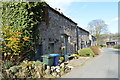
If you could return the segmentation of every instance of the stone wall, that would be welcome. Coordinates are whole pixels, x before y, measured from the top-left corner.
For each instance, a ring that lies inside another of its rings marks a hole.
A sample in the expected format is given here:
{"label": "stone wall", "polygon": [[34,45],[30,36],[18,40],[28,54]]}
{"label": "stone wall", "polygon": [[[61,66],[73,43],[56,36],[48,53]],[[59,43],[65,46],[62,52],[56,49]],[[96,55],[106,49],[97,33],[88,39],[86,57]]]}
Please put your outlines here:
{"label": "stone wall", "polygon": [[77,28],[78,34],[78,51],[80,49],[89,47],[89,32],[84,30],[85,29],[83,29],[79,27]]}
{"label": "stone wall", "polygon": [[[89,33],[89,32],[77,26],[77,23],[76,23],[69,18],[65,16],[61,13],[48,6],[46,9],[45,14],[45,21],[41,23],[42,24],[38,26],[39,31],[40,29],[40,34],[39,36],[41,37],[40,42],[38,45],[37,50],[37,57],[45,54],[57,53],[58,54],[67,54],[65,53],[73,54],[77,52],[77,50],[84,48],[86,48],[90,46]],[[64,51],[62,50],[64,47]]]}
{"label": "stone wall", "polygon": [[67,48],[67,53],[68,53],[72,54],[76,52],[77,48],[76,50],[77,44],[76,46],[77,42],[76,29],[77,25],[76,23],[71,21],[71,20],[68,19],[60,13],[58,13],[58,12],[48,8],[47,16],[48,20],[49,20],[47,24],[49,25],[46,25],[46,22],[42,22],[42,24],[37,28],[40,29],[40,36],[42,39],[42,51],[43,49],[42,53],[43,52],[42,54],[49,54],[51,53],[50,49],[51,45],[55,48],[53,48],[53,53],[59,53],[60,55],[61,51],[61,47],[64,47],[64,43],[62,42],[64,42],[61,36],[64,35],[62,36],[66,35],[68,37]]}

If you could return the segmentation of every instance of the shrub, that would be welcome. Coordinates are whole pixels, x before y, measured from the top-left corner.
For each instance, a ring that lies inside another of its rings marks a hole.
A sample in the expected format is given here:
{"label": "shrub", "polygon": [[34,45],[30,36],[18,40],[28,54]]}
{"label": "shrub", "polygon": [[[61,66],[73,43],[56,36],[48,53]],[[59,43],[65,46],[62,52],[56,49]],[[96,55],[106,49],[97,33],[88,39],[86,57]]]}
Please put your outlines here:
{"label": "shrub", "polygon": [[100,53],[101,52],[99,47],[95,46],[92,46],[89,48],[93,51],[95,55],[99,55]]}
{"label": "shrub", "polygon": [[30,51],[32,49],[26,47],[29,45],[30,39],[29,41],[30,38],[23,35],[23,33],[19,32],[12,32],[12,28],[14,27],[9,28],[9,26],[7,27],[2,31],[5,32],[9,31],[10,32],[9,35],[10,37],[5,38],[6,42],[5,40],[2,44],[3,45],[2,48],[3,56],[1,57],[3,57],[2,61],[3,59],[3,63],[4,65],[6,61],[8,61],[12,62],[11,66],[12,65],[19,63],[19,59],[20,61],[23,57],[24,56],[26,55],[27,51]]}
{"label": "shrub", "polygon": [[79,55],[77,54],[73,54],[72,56],[71,54],[71,59],[74,58],[78,59],[79,57]]}
{"label": "shrub", "polygon": [[106,45],[100,44],[99,47],[106,47]]}
{"label": "shrub", "polygon": [[41,62],[40,61],[36,61],[35,64],[35,66],[40,66]]}
{"label": "shrub", "polygon": [[38,2],[3,2],[1,7],[1,11],[2,15],[1,14],[2,21],[2,25],[0,25],[2,32],[1,30],[2,36],[2,40],[3,38],[1,45],[2,43],[2,48],[1,46],[2,52],[2,63],[4,64],[9,60],[12,64],[9,65],[12,66],[18,64],[26,58],[31,59],[35,55],[36,51],[36,47],[35,47],[39,42],[39,40],[37,40],[42,38],[39,35],[40,30],[36,28],[38,27],[37,26],[41,24],[42,21],[45,21],[43,14],[45,13],[45,8],[46,4],[42,1]]}
{"label": "shrub", "polygon": [[3,65],[2,67],[3,69],[7,69],[11,67],[10,66],[11,62],[10,61],[6,61]]}
{"label": "shrub", "polygon": [[78,54],[81,56],[90,56],[94,57],[94,52],[89,48],[82,48],[84,49],[78,50]]}
{"label": "shrub", "polygon": [[102,43],[101,45],[98,46],[103,47]]}
{"label": "shrub", "polygon": [[120,49],[120,45],[116,46],[112,47],[115,49]]}
{"label": "shrub", "polygon": [[77,58],[78,60],[79,56],[78,54],[74,54],[73,56],[76,60]]}
{"label": "shrub", "polygon": [[79,57],[79,55],[77,54],[72,55],[75,57]]}
{"label": "shrub", "polygon": [[8,69],[5,70],[4,68],[3,72],[3,78],[40,78],[44,76],[45,66],[47,66],[43,63],[39,61],[23,61],[20,65],[16,66],[13,66]]}
{"label": "shrub", "polygon": [[62,57],[58,58],[62,61],[64,60],[64,57]]}
{"label": "shrub", "polygon": [[13,72],[17,72],[20,68],[20,66],[12,66],[12,68],[11,66],[9,70],[11,70]]}
{"label": "shrub", "polygon": [[61,63],[65,60],[64,57],[59,57],[59,63]]}

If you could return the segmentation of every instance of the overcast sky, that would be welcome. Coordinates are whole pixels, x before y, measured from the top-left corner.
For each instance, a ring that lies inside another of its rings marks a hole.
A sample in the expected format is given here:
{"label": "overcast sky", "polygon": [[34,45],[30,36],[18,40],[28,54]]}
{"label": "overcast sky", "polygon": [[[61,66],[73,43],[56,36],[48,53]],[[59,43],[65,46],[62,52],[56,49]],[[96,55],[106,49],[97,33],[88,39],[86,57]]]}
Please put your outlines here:
{"label": "overcast sky", "polygon": [[51,7],[55,8],[59,8],[62,10],[60,11],[64,13],[63,14],[69,17],[74,21],[78,23],[79,26],[85,29],[87,29],[85,28],[89,25],[88,24],[91,20],[100,19],[104,20],[109,26],[108,25],[109,30],[111,33],[115,33],[118,32],[118,0],[89,0],[89,3],[88,0],[46,0],[46,1]]}

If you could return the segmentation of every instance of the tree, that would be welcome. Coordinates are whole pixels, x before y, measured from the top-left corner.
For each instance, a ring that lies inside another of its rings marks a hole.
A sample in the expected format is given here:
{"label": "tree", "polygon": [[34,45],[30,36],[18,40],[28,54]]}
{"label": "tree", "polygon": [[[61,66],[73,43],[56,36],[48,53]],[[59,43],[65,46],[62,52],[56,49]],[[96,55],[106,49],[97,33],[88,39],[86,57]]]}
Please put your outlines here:
{"label": "tree", "polygon": [[97,20],[92,20],[92,21],[88,23],[88,28],[91,34],[95,36],[97,40],[97,44],[99,44],[100,35],[103,33],[109,32],[108,31],[107,25],[108,26],[104,21],[100,19],[95,19]]}

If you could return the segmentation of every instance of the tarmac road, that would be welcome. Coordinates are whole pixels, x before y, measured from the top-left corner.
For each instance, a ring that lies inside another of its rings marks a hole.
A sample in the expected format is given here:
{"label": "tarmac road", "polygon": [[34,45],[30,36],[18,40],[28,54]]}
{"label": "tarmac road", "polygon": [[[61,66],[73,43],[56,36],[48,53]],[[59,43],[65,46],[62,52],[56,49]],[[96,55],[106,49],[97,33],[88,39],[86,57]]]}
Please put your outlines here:
{"label": "tarmac road", "polygon": [[88,61],[82,66],[75,68],[74,68],[68,73],[62,76],[61,78],[118,78],[118,55],[120,52],[120,50],[118,53],[118,50],[110,48],[104,48],[102,53],[98,56],[94,58],[93,59]]}

